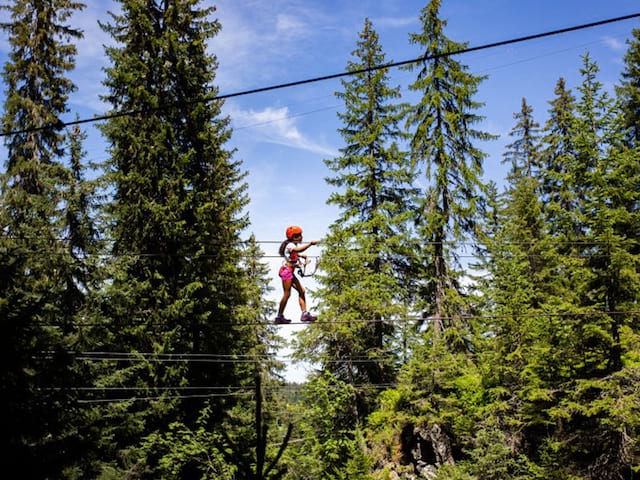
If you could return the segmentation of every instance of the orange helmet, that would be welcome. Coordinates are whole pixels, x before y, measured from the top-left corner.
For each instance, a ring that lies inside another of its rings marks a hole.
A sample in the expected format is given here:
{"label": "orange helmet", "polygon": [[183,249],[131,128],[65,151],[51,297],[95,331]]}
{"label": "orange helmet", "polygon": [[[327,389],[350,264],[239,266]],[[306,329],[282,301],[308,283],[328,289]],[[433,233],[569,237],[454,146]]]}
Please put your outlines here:
{"label": "orange helmet", "polygon": [[287,227],[286,231],[286,235],[287,239],[292,239],[294,235],[301,235],[302,231],[301,227],[294,225]]}

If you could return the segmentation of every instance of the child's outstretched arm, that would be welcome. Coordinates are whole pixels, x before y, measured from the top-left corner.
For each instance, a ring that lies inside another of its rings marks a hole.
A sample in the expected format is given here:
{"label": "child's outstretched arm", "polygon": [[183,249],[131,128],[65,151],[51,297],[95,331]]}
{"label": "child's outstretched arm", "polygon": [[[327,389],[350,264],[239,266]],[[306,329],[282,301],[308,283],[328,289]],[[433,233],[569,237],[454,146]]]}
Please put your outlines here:
{"label": "child's outstretched arm", "polygon": [[295,248],[290,249],[299,253],[304,251],[308,249],[311,245],[315,245],[319,242],[316,240],[312,240],[312,241],[293,247]]}

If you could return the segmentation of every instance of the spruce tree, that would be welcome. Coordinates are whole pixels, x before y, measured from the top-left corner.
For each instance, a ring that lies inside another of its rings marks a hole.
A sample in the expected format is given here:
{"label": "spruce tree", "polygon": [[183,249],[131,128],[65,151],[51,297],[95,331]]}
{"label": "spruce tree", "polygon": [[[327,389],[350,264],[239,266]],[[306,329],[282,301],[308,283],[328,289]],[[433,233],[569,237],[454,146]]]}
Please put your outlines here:
{"label": "spruce tree", "polygon": [[[104,246],[100,231],[101,226],[98,211],[100,207],[100,179],[88,180],[87,169],[97,169],[96,165],[86,162],[83,145],[87,135],[77,126],[67,132],[69,159],[69,167],[66,173],[66,185],[62,192],[64,200],[63,221],[63,243],[69,260],[60,271],[60,280],[66,287],[59,301],[70,314],[68,348],[73,357],[74,387],[78,387],[78,392],[91,387],[99,376],[99,365],[84,360],[84,352],[94,350],[96,345],[101,343],[102,330],[93,328],[100,322],[99,298],[105,281],[102,265]],[[99,443],[101,434],[95,427],[95,411],[82,404],[80,399],[73,410],[74,420],[69,426],[71,430],[69,451],[74,455],[66,468],[68,472],[81,471],[88,475],[97,475],[99,465],[96,447]]]}
{"label": "spruce tree", "polygon": [[17,0],[3,6],[9,13],[9,20],[0,26],[8,35],[10,50],[3,72],[6,90],[2,127],[7,154],[1,181],[0,217],[2,221],[0,302],[2,366],[0,376],[2,448],[5,469],[26,478],[58,478],[65,469],[80,459],[81,439],[74,434],[84,412],[76,409],[75,389],[85,382],[74,366],[68,350],[74,345],[76,316],[83,304],[83,294],[76,288],[74,272],[81,262],[70,253],[65,218],[69,205],[64,193],[69,185],[69,170],[65,164],[65,133],[60,130],[61,118],[67,111],[68,97],[76,88],[66,75],[75,65],[76,48],[72,41],[82,36],[81,32],[66,23],[74,12],[84,7],[81,3],[64,0],[37,2]]}
{"label": "spruce tree", "polygon": [[[274,311],[274,302],[266,300],[266,296],[270,292],[268,267],[261,261],[263,254],[252,234],[241,256],[241,266],[251,288],[248,302],[237,311],[237,318],[260,339],[249,344],[236,355],[226,360],[235,362],[244,371],[242,383],[232,390],[239,400],[226,414],[222,428],[210,429],[215,416],[210,407],[202,409],[197,422],[188,424],[182,421],[173,422],[168,429],[161,429],[147,436],[141,448],[145,464],[153,467],[154,475],[164,478],[183,478],[188,475],[194,475],[198,478],[237,478],[256,479],[279,478],[274,474],[283,468],[277,461],[277,449],[270,446],[282,441],[276,430],[279,415],[277,409],[283,409],[282,399],[278,397],[278,373],[282,370],[283,364],[271,358],[281,339],[275,335],[276,327],[267,323]],[[215,355],[201,357],[206,361],[225,360]]]}
{"label": "spruce tree", "polygon": [[474,227],[484,194],[482,179],[484,153],[474,143],[494,137],[473,127],[483,120],[476,112],[483,104],[473,99],[483,78],[472,74],[451,53],[463,48],[465,44],[452,41],[443,33],[447,22],[439,18],[440,0],[432,0],[421,11],[420,19],[422,31],[410,35],[410,41],[424,49],[423,59],[408,69],[418,71],[416,81],[409,87],[423,96],[408,114],[407,125],[412,131],[411,146],[411,158],[425,169],[427,186],[416,216],[420,226],[419,234],[426,246],[422,256],[432,262],[431,272],[424,298],[434,334],[441,335],[462,312],[460,292],[457,245],[451,246],[452,241],[458,244],[473,238]]}
{"label": "spruce tree", "polygon": [[541,173],[542,179],[542,194],[544,202],[545,215],[552,234],[557,236],[558,241],[566,241],[568,247],[575,236],[578,227],[574,225],[572,216],[568,214],[573,208],[575,201],[571,187],[572,180],[569,167],[575,154],[571,127],[575,111],[575,99],[571,91],[566,86],[565,79],[559,78],[554,91],[555,98],[550,102],[549,117],[544,127]]}
{"label": "spruce tree", "polygon": [[[221,116],[222,101],[214,100],[218,89],[214,86],[216,58],[206,52],[207,41],[218,33],[221,24],[211,18],[215,10],[195,0],[137,2],[122,0],[120,13],[111,15],[112,23],[101,25],[113,37],[114,45],[106,49],[111,62],[105,82],[108,92],[103,99],[112,105],[113,116],[102,128],[110,146],[108,179],[113,190],[113,200],[110,206],[113,279],[105,293],[104,307],[109,350],[125,355],[132,360],[115,364],[116,369],[103,379],[104,386],[129,388],[130,396],[144,397],[145,401],[107,404],[105,459],[125,458],[130,465],[116,465],[117,469],[155,468],[154,461],[139,453],[138,447],[145,436],[161,433],[171,421],[179,421],[194,429],[198,419],[206,418],[212,431],[219,427],[224,415],[203,417],[199,412],[209,409],[224,413],[235,403],[234,396],[206,395],[213,386],[228,394],[254,377],[234,361],[216,363],[215,368],[204,362],[156,362],[158,354],[216,355],[224,359],[249,350],[258,340],[255,329],[241,312],[248,299],[247,279],[238,260],[243,250],[238,237],[248,223],[242,212],[247,202],[240,164],[225,145],[231,135],[228,118]],[[195,395],[182,395],[182,387],[188,387]]]}
{"label": "spruce tree", "polygon": [[544,205],[540,195],[542,181],[539,175],[540,147],[538,124],[533,119],[533,111],[523,98],[521,110],[513,116],[517,121],[510,134],[514,141],[508,145],[503,158],[511,164],[505,190],[499,201],[493,235],[485,237],[486,249],[481,267],[485,275],[481,285],[485,309],[479,323],[482,336],[478,349],[487,404],[483,406],[484,415],[479,420],[474,435],[472,461],[468,462],[469,468],[490,478],[516,478],[529,467],[525,459],[532,445],[539,445],[536,434],[545,424],[546,418],[540,411],[552,391],[536,371],[543,364],[547,369],[546,374],[551,377],[558,373],[558,366],[549,359],[562,358],[561,354],[557,357],[549,340],[561,338],[563,329],[551,332],[560,325],[558,319],[552,315],[545,315],[546,309],[566,293],[554,279],[559,261],[553,249],[554,240],[548,232],[544,215]]}
{"label": "spruce tree", "polygon": [[503,163],[510,163],[511,169],[506,177],[514,183],[524,177],[533,178],[538,172],[540,168],[540,156],[538,152],[539,146],[540,133],[539,125],[532,117],[533,110],[527,103],[525,98],[522,98],[521,111],[513,115],[517,122],[509,135],[514,138],[512,143],[505,146],[507,150],[503,156]]}
{"label": "spruce tree", "polygon": [[[329,384],[344,393],[346,400],[338,405],[346,410],[320,420],[315,437],[326,444],[313,447],[318,450],[333,448],[336,438],[327,435],[327,429],[349,438],[356,426],[362,422],[375,406],[376,390],[367,387],[390,383],[394,380],[398,357],[394,322],[406,313],[406,278],[409,210],[415,193],[411,186],[413,171],[401,146],[406,137],[400,126],[404,106],[396,101],[400,96],[399,88],[389,86],[389,70],[381,67],[387,62],[378,35],[370,21],[366,19],[346,70],[357,72],[342,82],[343,90],[336,94],[344,103],[344,111],[338,114],[342,124],[339,130],[344,142],[339,156],[325,161],[334,174],[325,181],[335,189],[327,202],[339,208],[339,214],[323,243],[322,274],[318,296],[323,299],[320,323],[303,334],[301,347],[305,358],[318,363],[323,373],[311,378],[311,382],[320,385]],[[336,472],[344,468],[347,457],[332,454],[320,457],[327,459],[320,471]]]}
{"label": "spruce tree", "polygon": [[[336,175],[327,179],[328,184],[337,188],[327,202],[340,208],[339,218],[332,225],[324,245],[322,266],[326,274],[321,277],[322,288],[318,294],[324,301],[322,315],[328,321],[319,328],[310,330],[307,341],[323,354],[313,358],[323,364],[323,370],[331,372],[340,380],[350,384],[376,384],[389,382],[393,377],[393,324],[389,322],[403,312],[402,276],[406,261],[401,254],[406,238],[407,209],[412,201],[411,181],[412,173],[405,154],[398,146],[404,135],[399,126],[403,107],[393,102],[399,97],[399,88],[390,88],[387,69],[378,69],[355,74],[343,83],[344,90],[336,95],[344,101],[345,111],[338,115],[344,126],[339,130],[345,142],[340,156],[325,162]],[[385,65],[385,56],[371,22],[367,18],[347,70],[355,71]],[[354,403],[356,410],[353,424],[363,418],[372,407],[362,392]]]}
{"label": "spruce tree", "polygon": [[624,478],[630,470],[629,461],[622,452],[630,446],[626,431],[637,431],[637,422],[623,420],[607,406],[611,402],[628,403],[635,395],[626,383],[636,376],[634,369],[622,370],[623,345],[632,345],[629,340],[621,341],[620,331],[631,332],[632,319],[624,312],[628,304],[618,312],[617,301],[628,296],[636,283],[621,264],[634,265],[634,259],[624,238],[631,224],[623,224],[633,218],[627,209],[635,202],[628,196],[637,190],[621,178],[637,181],[632,152],[626,150],[621,117],[597,80],[598,66],[585,54],[581,71],[583,80],[578,89],[580,96],[576,102],[570,101],[563,82],[559,82],[546,131],[543,168],[540,177],[546,193],[543,197],[548,236],[538,250],[543,267],[542,274],[535,277],[540,305],[531,321],[525,323],[517,338],[528,338],[530,347],[520,358],[523,363],[519,396],[522,445],[530,460],[550,478],[566,478],[571,475],[593,478]]}
{"label": "spruce tree", "polygon": [[639,147],[640,141],[640,96],[640,28],[637,28],[632,31],[632,39],[627,40],[628,48],[624,57],[624,69],[621,75],[621,80],[620,85],[616,86],[616,92],[621,104],[622,109],[624,113],[624,124],[628,145],[632,148]]}
{"label": "spruce tree", "polygon": [[[10,20],[1,26],[9,35],[11,53],[3,73],[7,88],[2,131],[16,131],[5,138],[8,151],[6,170],[2,176],[3,263],[7,268],[2,287],[3,351],[7,356],[3,369],[2,385],[11,393],[3,393],[2,422],[6,468],[20,471],[23,476],[34,478],[55,477],[83,469],[87,462],[86,454],[94,440],[89,427],[88,412],[77,404],[77,389],[92,384],[91,376],[69,353],[79,346],[78,322],[87,310],[87,254],[95,252],[88,236],[81,242],[72,231],[69,220],[78,210],[71,192],[76,188],[84,189],[88,186],[81,175],[81,138],[60,130],[69,95],[76,87],[65,75],[75,66],[76,48],[72,41],[83,36],[80,31],[67,24],[73,13],[83,8],[83,4],[69,1],[35,2],[17,1],[3,7],[10,11]],[[88,218],[83,218],[77,227],[92,223]]]}
{"label": "spruce tree", "polygon": [[583,58],[582,82],[578,89],[582,95],[576,106],[576,115],[573,127],[577,156],[573,171],[580,203],[576,212],[583,230],[581,256],[586,259],[584,281],[579,291],[582,315],[576,319],[569,318],[574,335],[571,353],[565,357],[574,358],[574,379],[565,386],[566,396],[559,407],[564,412],[572,412],[563,425],[566,435],[576,434],[578,440],[561,451],[577,470],[602,478],[623,478],[629,475],[634,463],[624,452],[633,447],[625,437],[626,432],[638,432],[638,422],[621,416],[609,402],[637,401],[637,393],[627,385],[638,376],[632,363],[625,365],[624,359],[638,350],[633,346],[633,329],[637,322],[629,311],[636,302],[640,283],[637,243],[628,233],[638,230],[638,183],[639,175],[637,150],[628,148],[624,116],[619,114],[618,104],[610,98],[597,78],[599,68],[587,53]]}
{"label": "spruce tree", "polygon": [[[484,154],[475,143],[494,137],[474,127],[483,119],[475,112],[483,105],[474,99],[483,77],[475,76],[451,54],[466,45],[449,40],[444,31],[447,22],[439,18],[440,0],[432,0],[422,9],[420,17],[421,31],[410,35],[410,41],[423,49],[421,60],[409,68],[418,71],[416,81],[409,88],[421,94],[420,101],[409,110],[406,124],[412,133],[410,148],[413,161],[423,168],[427,185],[415,215],[418,236],[424,248],[416,252],[420,265],[422,287],[420,309],[428,319],[427,330],[421,342],[414,350],[412,359],[402,373],[400,390],[406,397],[406,411],[413,420],[406,433],[412,441],[429,445],[413,461],[430,463],[435,468],[455,464],[459,444],[470,432],[475,409],[473,396],[466,395],[466,389],[478,383],[479,373],[474,362],[472,328],[469,316],[474,311],[462,285],[462,271],[459,255],[468,241],[473,241],[479,213],[485,193],[481,178]],[[428,451],[436,452],[435,458],[427,458]]]}

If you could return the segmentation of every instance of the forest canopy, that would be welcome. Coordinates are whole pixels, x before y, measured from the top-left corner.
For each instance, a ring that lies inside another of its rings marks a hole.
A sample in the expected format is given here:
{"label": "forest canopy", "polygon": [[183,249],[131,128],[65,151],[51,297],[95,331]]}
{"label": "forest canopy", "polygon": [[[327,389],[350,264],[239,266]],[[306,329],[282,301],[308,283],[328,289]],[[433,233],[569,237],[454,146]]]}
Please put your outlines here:
{"label": "forest canopy", "polygon": [[109,109],[98,127],[107,147],[103,161],[87,158],[85,122],[67,120],[81,27],[69,22],[85,5],[70,0],[10,1],[3,27],[10,49],[3,70],[2,136],[6,153],[0,172],[0,424],[5,470],[33,479],[163,479],[348,480],[634,479],[640,470],[640,28],[632,29],[619,82],[608,90],[599,78],[600,67],[587,51],[580,56],[579,82],[572,86],[559,76],[545,112],[537,112],[523,95],[500,159],[506,173],[503,185],[485,181],[486,142],[493,140],[477,94],[488,77],[465,64],[465,39],[450,39],[440,0],[426,2],[407,41],[422,53],[402,67],[410,77],[410,101],[392,79],[390,62],[372,19],[364,18],[337,90],[340,148],[325,160],[330,205],[337,213],[322,241],[322,259],[314,292],[319,319],[295,334],[293,358],[313,363],[314,370],[302,385],[283,379],[283,329],[273,323],[272,272],[261,242],[250,232],[248,172],[231,142],[235,133],[217,85],[218,57],[207,47],[223,27],[212,5],[196,0],[151,1],[117,0],[118,9],[98,24],[109,37],[102,80]]}

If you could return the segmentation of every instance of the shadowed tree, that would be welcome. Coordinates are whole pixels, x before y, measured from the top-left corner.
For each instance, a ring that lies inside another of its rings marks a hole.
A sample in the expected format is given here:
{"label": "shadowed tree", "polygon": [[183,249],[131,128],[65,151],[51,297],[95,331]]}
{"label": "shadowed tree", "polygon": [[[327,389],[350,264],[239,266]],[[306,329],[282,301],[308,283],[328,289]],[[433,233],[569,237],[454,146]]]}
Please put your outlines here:
{"label": "shadowed tree", "polygon": [[[445,35],[446,22],[439,17],[441,0],[431,0],[420,12],[420,31],[410,35],[410,41],[422,49],[421,60],[406,68],[417,72],[416,79],[409,88],[420,95],[419,101],[408,110],[407,125],[411,132],[410,147],[411,159],[424,170],[426,186],[414,217],[420,246],[415,261],[419,262],[418,277],[421,284],[417,309],[423,311],[428,323],[421,343],[414,348],[413,357],[400,376],[400,391],[406,394],[406,411],[412,419],[403,428],[409,451],[413,442],[425,447],[412,451],[414,464],[431,464],[431,469],[454,464],[462,441],[470,432],[474,410],[472,398],[464,393],[469,384],[477,384],[479,375],[473,356],[474,348],[472,324],[468,315],[474,311],[462,283],[463,271],[459,256],[467,242],[475,240],[477,223],[484,203],[485,189],[482,180],[484,154],[476,144],[495,137],[475,127],[484,120],[477,112],[483,105],[474,99],[483,77],[475,76],[451,53],[464,48],[466,44],[454,42]],[[458,421],[463,415],[466,421]]]}
{"label": "shadowed tree", "polygon": [[[248,323],[244,308],[249,298],[249,284],[240,262],[243,250],[239,237],[248,222],[242,211],[247,204],[246,187],[239,163],[225,145],[231,134],[228,118],[222,116],[215,85],[216,57],[207,52],[207,43],[221,28],[212,8],[196,0],[158,1],[121,0],[119,13],[111,15],[111,23],[102,25],[115,41],[106,51],[112,64],[106,69],[107,100],[114,114],[136,112],[112,117],[102,128],[111,148],[107,176],[114,193],[109,212],[113,245],[112,282],[105,291],[104,306],[109,350],[135,355],[136,361],[120,363],[102,381],[107,387],[127,387],[133,395],[147,398],[144,402],[112,403],[105,409],[105,460],[124,459],[117,467],[122,475],[142,475],[141,470],[158,468],[158,458],[142,455],[138,447],[145,436],[162,434],[169,423],[180,422],[192,429],[198,421],[217,435],[225,416],[218,413],[230,410],[238,399],[233,395],[205,395],[210,387],[241,386],[253,380],[253,374],[237,362],[218,362],[213,369],[208,362],[154,362],[161,354],[218,355],[220,359],[253,350],[258,340],[256,323]],[[184,479],[196,474],[198,468],[190,462],[177,475]],[[207,416],[199,413],[208,408],[218,414]],[[182,387],[188,387],[194,395],[182,395]]]}
{"label": "shadowed tree", "polygon": [[[405,106],[396,102],[400,95],[399,88],[389,86],[388,70],[384,68],[374,69],[387,63],[378,36],[371,22],[366,19],[347,69],[356,73],[342,83],[344,89],[336,94],[344,103],[344,111],[338,114],[343,126],[338,130],[345,142],[338,157],[324,161],[334,174],[325,181],[335,189],[327,202],[339,208],[339,217],[332,225],[324,242],[321,283],[318,295],[322,300],[322,321],[301,336],[300,357],[317,362],[322,368],[322,373],[310,380],[321,385],[327,382],[345,386],[348,398],[339,405],[346,410],[321,420],[316,438],[333,442],[334,438],[327,439],[328,429],[349,436],[375,406],[376,391],[366,386],[389,383],[394,380],[397,367],[396,336],[393,320],[406,311],[408,222],[415,192],[411,185],[413,173],[406,154],[399,146],[407,137],[399,126]],[[338,472],[345,466],[347,451],[343,450],[344,455],[320,455],[327,462],[317,469],[323,472]]]}
{"label": "shadowed tree", "polygon": [[66,193],[72,186],[72,173],[65,164],[65,133],[60,131],[61,117],[67,110],[68,97],[76,88],[66,75],[74,67],[76,50],[73,41],[83,34],[66,23],[73,13],[83,8],[83,4],[67,0],[36,2],[18,0],[1,6],[9,12],[8,20],[0,26],[8,35],[10,52],[2,74],[6,87],[2,132],[13,132],[4,137],[7,153],[1,180],[0,217],[0,268],[2,272],[0,284],[0,426],[4,468],[26,478],[57,478],[65,468],[80,460],[81,440],[75,432],[85,412],[76,408],[74,387],[83,385],[85,380],[75,368],[68,351],[74,343],[74,321],[84,302],[83,293],[77,286],[81,280],[83,245],[70,238],[66,215],[75,209]]}

